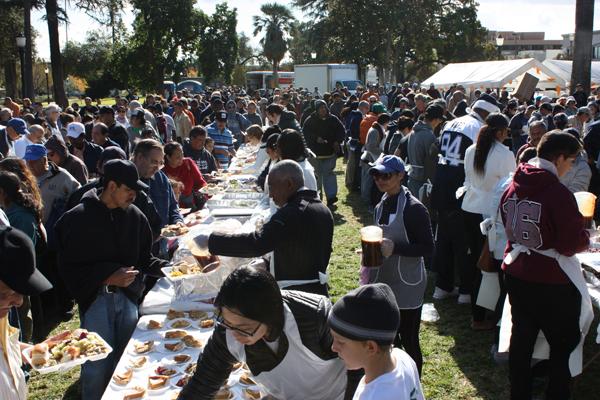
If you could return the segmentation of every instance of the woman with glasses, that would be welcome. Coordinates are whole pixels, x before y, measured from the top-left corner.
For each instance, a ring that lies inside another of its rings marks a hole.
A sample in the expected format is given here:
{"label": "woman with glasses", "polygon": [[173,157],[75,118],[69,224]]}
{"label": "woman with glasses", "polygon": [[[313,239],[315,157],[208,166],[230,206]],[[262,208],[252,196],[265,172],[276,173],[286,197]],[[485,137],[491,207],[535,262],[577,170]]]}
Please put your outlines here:
{"label": "woman with glasses", "polygon": [[385,283],[391,287],[395,295],[401,314],[399,330],[394,342],[395,347],[401,347],[412,357],[421,373],[423,361],[419,341],[419,334],[422,306],[427,280],[423,257],[430,256],[434,249],[434,242],[429,215],[425,206],[414,197],[407,188],[401,185],[405,174],[405,165],[398,156],[388,155],[377,160],[375,164],[369,171],[378,189],[385,194],[375,208],[375,219],[374,224],[383,230],[383,239],[381,249],[384,259],[381,267],[361,267],[361,283]]}
{"label": "woman with glasses", "polygon": [[351,399],[358,382],[349,385],[344,364],[331,349],[332,338],[326,322],[332,304],[326,297],[297,291],[281,291],[272,275],[264,270],[251,267],[242,267],[231,273],[223,284],[215,300],[217,325],[203,352],[193,377],[180,393],[179,400],[210,400],[226,381],[236,362],[245,362],[252,373],[253,379],[263,387],[268,394],[278,399],[333,400]]}

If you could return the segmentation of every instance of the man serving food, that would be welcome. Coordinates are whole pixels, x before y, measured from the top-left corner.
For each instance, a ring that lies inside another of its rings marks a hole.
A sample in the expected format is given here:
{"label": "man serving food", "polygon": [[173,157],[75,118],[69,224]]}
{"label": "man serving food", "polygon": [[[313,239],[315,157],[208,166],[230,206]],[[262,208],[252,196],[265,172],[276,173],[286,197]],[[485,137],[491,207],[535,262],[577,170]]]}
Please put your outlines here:
{"label": "man serving food", "polygon": [[221,255],[235,257],[258,257],[273,251],[273,258],[270,262],[270,270],[281,288],[297,290],[324,295],[328,295],[326,270],[332,250],[333,228],[333,218],[331,212],[320,200],[316,191],[304,188],[304,174],[297,162],[290,160],[283,160],[274,165],[271,169],[268,176],[269,194],[279,209],[263,227],[260,231],[237,234],[213,233],[203,233],[193,239],[195,243],[200,249],[207,249],[213,255]]}

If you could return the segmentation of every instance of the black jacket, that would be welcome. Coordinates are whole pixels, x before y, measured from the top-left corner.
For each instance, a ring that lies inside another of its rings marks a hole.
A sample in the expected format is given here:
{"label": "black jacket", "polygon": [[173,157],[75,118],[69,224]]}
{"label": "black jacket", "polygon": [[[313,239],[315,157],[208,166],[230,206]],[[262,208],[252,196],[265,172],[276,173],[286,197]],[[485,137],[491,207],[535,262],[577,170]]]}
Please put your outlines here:
{"label": "black jacket", "polygon": [[[97,164],[104,150],[102,147],[94,143],[87,141],[85,141],[83,152],[83,161],[87,169],[90,174],[95,174],[98,172],[97,168]],[[68,147],[70,153],[74,155],[74,148],[71,146]]]}
{"label": "black jacket", "polygon": [[[131,205],[126,209],[108,209],[100,200],[96,188],[85,193],[81,203],[64,214],[58,221],[55,227],[55,231],[58,238],[58,258],[59,272],[68,290],[79,304],[80,312],[84,313],[93,302],[104,281],[119,268],[132,266],[146,274],[158,277],[162,275],[160,268],[165,266],[167,262],[151,256],[152,234],[147,219],[137,207]],[[137,303],[144,290],[141,273],[128,288],[119,288],[133,301]]]}
{"label": "black jacket", "polygon": [[282,131],[285,129],[293,129],[299,132],[302,132],[302,129],[296,117],[296,113],[284,109],[281,115],[280,120],[278,124]]}
{"label": "black jacket", "polygon": [[[147,219],[150,225],[154,240],[156,240],[161,233],[162,223],[154,205],[154,204],[148,195],[143,191],[139,191],[133,204],[141,211]],[[95,179],[84,185],[70,195],[66,205],[65,210],[70,210],[79,204],[85,194],[92,189],[102,189],[102,184],[101,179]]]}
{"label": "black jacket", "polygon": [[303,188],[296,193],[285,206],[278,210],[259,232],[235,234],[212,233],[209,239],[209,249],[211,254],[238,257],[259,257],[273,250],[275,259],[274,269],[276,280],[307,280],[318,279],[318,272],[325,273],[330,257],[332,249],[333,227],[333,218],[331,212],[320,200],[316,192]]}
{"label": "black jacket", "polygon": [[[296,321],[303,345],[321,359],[328,360],[336,358],[337,354],[331,350],[332,338],[327,323],[327,318],[331,308],[331,302],[327,298],[318,295],[295,291],[282,290],[283,302],[289,307]],[[226,341],[225,328],[217,326],[199,358],[196,372],[179,396],[179,400],[212,400],[214,395],[225,382],[232,370],[233,364],[239,361],[229,352]],[[280,363],[287,353],[289,343],[286,335],[280,332],[273,335],[280,338],[279,347],[276,355],[262,340],[251,346],[245,346],[246,357],[245,361],[254,376],[258,376],[261,372],[270,371]],[[360,378],[360,373],[350,372],[348,376],[348,383],[345,397],[351,399]],[[282,377],[282,379],[293,379],[293,377]]]}
{"label": "black jacket", "polygon": [[303,126],[303,130],[307,145],[317,156],[331,156],[337,154],[337,150],[334,146],[334,143],[342,144],[345,134],[345,128],[339,119],[335,116],[329,113],[325,119],[320,118],[315,110],[305,122]]}

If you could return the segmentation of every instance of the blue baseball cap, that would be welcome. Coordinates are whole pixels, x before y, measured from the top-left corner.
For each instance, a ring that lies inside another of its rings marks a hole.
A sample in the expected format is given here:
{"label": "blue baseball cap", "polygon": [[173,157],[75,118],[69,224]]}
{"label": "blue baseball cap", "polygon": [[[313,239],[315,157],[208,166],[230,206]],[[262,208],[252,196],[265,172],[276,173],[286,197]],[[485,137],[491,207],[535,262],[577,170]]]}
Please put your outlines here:
{"label": "blue baseball cap", "polygon": [[386,155],[375,162],[369,170],[369,174],[374,174],[378,173],[381,174],[392,173],[405,172],[405,166],[403,161],[398,156],[392,155]]}
{"label": "blue baseball cap", "polygon": [[23,119],[19,118],[11,118],[7,123],[7,127],[10,127],[16,131],[19,135],[24,135],[29,134],[26,123]]}
{"label": "blue baseball cap", "polygon": [[27,161],[33,161],[41,159],[43,157],[47,156],[47,150],[45,146],[40,144],[33,144],[27,146],[26,149],[23,159]]}

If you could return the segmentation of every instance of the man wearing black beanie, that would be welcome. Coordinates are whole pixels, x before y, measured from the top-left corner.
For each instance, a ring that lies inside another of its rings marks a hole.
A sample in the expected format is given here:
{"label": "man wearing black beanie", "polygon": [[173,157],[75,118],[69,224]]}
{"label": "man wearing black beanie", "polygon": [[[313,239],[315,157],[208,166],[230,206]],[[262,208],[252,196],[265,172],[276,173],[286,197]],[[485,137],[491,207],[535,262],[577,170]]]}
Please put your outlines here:
{"label": "man wearing black beanie", "polygon": [[381,283],[363,285],[350,292],[335,303],[329,315],[328,321],[333,338],[332,350],[342,359],[349,370],[357,370],[363,368],[365,372],[354,395],[353,400],[390,400],[405,399],[424,400],[416,364],[407,353],[400,349],[392,347],[400,322],[400,314],[394,294],[388,285]]}

